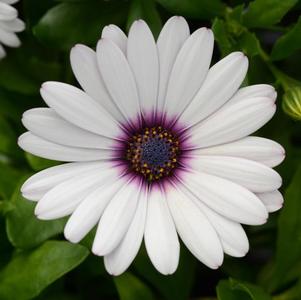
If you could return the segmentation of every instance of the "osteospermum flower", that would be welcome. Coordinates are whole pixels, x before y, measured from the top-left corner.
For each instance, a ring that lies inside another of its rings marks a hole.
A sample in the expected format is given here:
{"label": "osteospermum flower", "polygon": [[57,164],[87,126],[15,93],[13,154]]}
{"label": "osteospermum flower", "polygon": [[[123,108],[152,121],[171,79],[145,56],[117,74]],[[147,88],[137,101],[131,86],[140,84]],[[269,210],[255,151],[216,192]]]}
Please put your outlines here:
{"label": "osteospermum flower", "polygon": [[18,11],[14,7],[10,6],[20,0],[0,0],[0,59],[5,57],[6,53],[3,46],[14,47],[19,47],[21,43],[19,39],[16,34],[16,32],[20,32],[24,30],[25,26],[24,22],[18,18]]}
{"label": "osteospermum flower", "polygon": [[224,253],[237,257],[244,256],[248,250],[248,239],[241,224],[257,225],[265,223],[269,213],[278,209],[282,206],[282,196],[277,190],[281,185],[281,177],[271,168],[277,165],[284,159],[284,150],[278,143],[260,137],[248,136],[269,121],[275,112],[276,93],[273,87],[266,85],[255,85],[239,89],[248,69],[248,60],[241,52],[234,52],[209,68],[213,49],[214,38],[211,29],[201,28],[190,34],[187,22],[181,17],[172,17],[164,26],[157,41],[144,21],[137,21],[131,26],[128,37],[115,25],[104,27],[96,52],[83,45],[76,45],[71,51],[71,63],[75,76],[83,89],[59,82],[47,82],[42,85],[41,94],[49,108],[37,108],[25,111],[22,121],[28,131],[19,138],[19,145],[25,150],[38,156],[68,163],[53,167],[40,172],[28,179],[22,187],[23,197],[37,202],[35,213],[39,219],[48,220],[71,215],[64,229],[65,238],[74,243],[79,242],[93,227],[98,226],[91,252],[104,258],[105,266],[109,273],[116,275],[126,270],[139,250],[143,237],[148,255],[156,269],[163,274],[172,274],[177,268],[180,250],[179,237],[193,254],[209,268],[217,268],[222,264]]}

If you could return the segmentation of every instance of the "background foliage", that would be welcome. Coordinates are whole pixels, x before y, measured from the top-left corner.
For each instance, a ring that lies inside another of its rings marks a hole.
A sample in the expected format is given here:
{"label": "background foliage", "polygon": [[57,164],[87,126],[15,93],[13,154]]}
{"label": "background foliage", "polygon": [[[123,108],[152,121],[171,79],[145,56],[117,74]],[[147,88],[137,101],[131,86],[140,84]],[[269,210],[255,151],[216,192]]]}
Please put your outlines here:
{"label": "background foliage", "polygon": [[[132,300],[153,300],[157,299],[176,300],[197,299],[210,300],[301,300],[301,122],[301,75],[301,0],[255,0],[251,2],[239,0],[226,1],[216,0],[133,0],[129,1],[97,0],[22,0],[17,7],[28,28],[21,35],[23,45],[20,49],[8,50],[8,57],[0,63],[0,300],[44,299],[49,300],[111,299]],[[22,152],[16,145],[16,138],[23,130],[20,121],[22,112],[29,108],[44,105],[39,95],[39,88],[42,82],[48,80],[56,80],[77,84],[70,70],[69,55],[70,48],[76,43],[84,43],[94,47],[100,36],[102,27],[110,23],[118,24],[126,31],[134,19],[143,18],[148,22],[154,34],[158,35],[162,24],[173,14],[183,15],[189,22],[192,30],[202,26],[213,27],[217,45],[214,55],[214,61],[234,50],[241,50],[248,55],[251,64],[245,84],[266,83],[274,84],[278,91],[278,111],[273,120],[258,133],[276,140],[286,147],[287,159],[278,169],[284,180],[285,207],[278,213],[272,214],[267,224],[247,229],[252,249],[244,259],[226,257],[223,265],[217,272],[203,267],[182,245],[180,267],[173,276],[165,277],[157,273],[150,263],[143,248],[128,272],[118,278],[105,274],[102,259],[89,254],[91,235],[79,245],[73,245],[63,240],[62,231],[65,220],[41,222],[36,219],[33,213],[33,204],[23,199],[19,192],[20,184],[33,172],[42,169],[54,163]]]}

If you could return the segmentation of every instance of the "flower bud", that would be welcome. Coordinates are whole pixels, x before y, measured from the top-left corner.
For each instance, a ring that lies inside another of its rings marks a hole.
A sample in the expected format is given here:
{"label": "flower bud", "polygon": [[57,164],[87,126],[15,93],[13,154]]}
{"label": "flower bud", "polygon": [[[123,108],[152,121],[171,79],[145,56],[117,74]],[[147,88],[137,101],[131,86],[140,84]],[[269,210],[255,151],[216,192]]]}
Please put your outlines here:
{"label": "flower bud", "polygon": [[284,95],[283,100],[282,107],[286,114],[297,120],[301,120],[301,86],[299,87],[294,87],[286,92]]}

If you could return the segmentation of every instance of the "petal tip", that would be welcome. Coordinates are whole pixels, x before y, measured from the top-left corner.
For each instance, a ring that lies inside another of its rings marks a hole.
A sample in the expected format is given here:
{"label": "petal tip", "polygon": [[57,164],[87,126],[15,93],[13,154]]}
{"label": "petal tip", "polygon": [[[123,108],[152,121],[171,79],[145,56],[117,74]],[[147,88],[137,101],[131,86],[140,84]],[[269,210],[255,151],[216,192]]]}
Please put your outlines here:
{"label": "petal tip", "polygon": [[96,249],[98,248],[93,244],[92,249],[91,250],[94,255],[99,256],[103,256],[99,250],[100,249]]}
{"label": "petal tip", "polygon": [[65,226],[64,231],[64,236],[66,239],[67,240],[72,243],[75,244],[79,242],[80,242],[81,239],[77,238],[76,238],[75,234],[72,233],[67,226]]}
{"label": "petal tip", "polygon": [[43,214],[37,214],[35,211],[36,218],[43,221],[51,220],[51,218],[47,217],[46,213],[45,215]]}

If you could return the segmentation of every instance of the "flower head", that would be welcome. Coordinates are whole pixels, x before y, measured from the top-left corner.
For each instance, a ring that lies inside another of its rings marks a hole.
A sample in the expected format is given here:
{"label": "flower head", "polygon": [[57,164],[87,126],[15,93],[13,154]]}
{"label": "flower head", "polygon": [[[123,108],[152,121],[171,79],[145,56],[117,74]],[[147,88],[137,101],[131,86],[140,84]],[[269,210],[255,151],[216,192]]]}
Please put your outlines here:
{"label": "flower head", "polygon": [[0,59],[4,57],[6,53],[3,46],[14,47],[19,47],[21,43],[19,39],[16,34],[16,33],[24,30],[25,26],[24,22],[18,18],[18,12],[15,8],[10,5],[19,1],[17,0],[0,0]]}
{"label": "flower head", "polygon": [[183,17],[173,17],[166,22],[156,43],[150,30],[144,21],[137,21],[131,26],[128,37],[115,25],[104,27],[96,52],[83,45],[76,45],[71,51],[71,64],[75,75],[83,90],[67,84],[56,82],[47,82],[42,85],[41,94],[49,108],[37,108],[24,112],[22,122],[29,131],[19,138],[19,145],[26,151],[45,158],[69,162],[40,172],[28,179],[21,188],[24,197],[37,203],[35,211],[38,218],[46,220],[71,215],[64,230],[65,236],[71,242],[79,242],[93,227],[97,228],[92,250],[97,255],[104,256],[105,266],[109,273],[117,275],[126,270],[139,250],[143,237],[149,257],[158,271],[164,274],[171,274],[176,270],[179,258],[179,236],[191,252],[202,262],[211,268],[217,268],[222,264],[224,253],[237,257],[244,256],[248,250],[248,240],[241,224],[257,225],[266,222],[269,213],[278,209],[282,206],[282,196],[277,190],[281,185],[281,178],[271,167],[280,164],[284,157],[284,149],[278,144],[270,140],[250,135],[271,119],[276,109],[275,105],[276,93],[273,87],[268,85],[255,85],[239,89],[247,72],[248,60],[241,52],[233,52],[210,68],[214,39],[211,29],[201,28],[190,34],[188,25]]}

